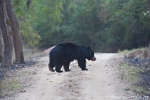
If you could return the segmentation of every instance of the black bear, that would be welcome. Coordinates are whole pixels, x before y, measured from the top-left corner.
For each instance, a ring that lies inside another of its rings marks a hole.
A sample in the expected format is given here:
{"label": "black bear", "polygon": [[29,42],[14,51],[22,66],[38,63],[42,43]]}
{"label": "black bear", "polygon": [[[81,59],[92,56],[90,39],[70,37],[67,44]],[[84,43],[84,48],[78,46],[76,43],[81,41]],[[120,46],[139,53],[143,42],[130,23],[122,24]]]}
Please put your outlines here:
{"label": "black bear", "polygon": [[50,59],[49,66],[49,70],[53,72],[54,72],[54,69],[53,69],[55,66],[55,71],[58,72],[64,72],[61,69],[62,66],[64,66],[64,70],[66,71],[70,71],[69,66],[71,61],[75,60],[79,61],[78,62],[79,67],[83,70],[89,70],[86,67],[86,59],[90,60],[95,61],[96,59],[94,55],[94,53],[90,46],[84,47],[86,46],[80,46],[76,44],[73,42],[62,42],[58,44],[50,51],[49,58]]}

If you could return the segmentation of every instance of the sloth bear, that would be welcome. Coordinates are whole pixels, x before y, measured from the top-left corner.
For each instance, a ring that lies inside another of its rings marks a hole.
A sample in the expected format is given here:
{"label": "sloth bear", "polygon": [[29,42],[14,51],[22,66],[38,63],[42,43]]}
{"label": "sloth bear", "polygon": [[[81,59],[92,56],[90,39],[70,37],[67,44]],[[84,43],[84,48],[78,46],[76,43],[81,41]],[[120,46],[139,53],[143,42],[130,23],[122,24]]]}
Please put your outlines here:
{"label": "sloth bear", "polygon": [[79,67],[83,70],[89,70],[86,67],[86,59],[90,60],[95,61],[96,59],[94,55],[94,53],[90,46],[86,46],[88,47],[78,45],[73,42],[61,42],[59,43],[50,51],[49,56],[50,61],[49,64],[49,70],[52,72],[54,72],[54,69],[53,69],[55,66],[55,71],[59,73],[64,71],[61,70],[62,65],[63,67],[64,65],[64,70],[66,71],[70,71],[69,66],[71,61],[75,60],[79,61],[78,62]]}

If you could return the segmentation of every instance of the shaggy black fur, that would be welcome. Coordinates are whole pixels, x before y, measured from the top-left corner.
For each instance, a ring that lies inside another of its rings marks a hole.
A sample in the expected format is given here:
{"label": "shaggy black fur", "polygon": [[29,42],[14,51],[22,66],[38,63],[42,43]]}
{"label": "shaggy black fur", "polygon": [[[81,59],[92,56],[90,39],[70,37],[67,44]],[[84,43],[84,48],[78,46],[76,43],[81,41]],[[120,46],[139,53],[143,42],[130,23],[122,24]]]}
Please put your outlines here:
{"label": "shaggy black fur", "polygon": [[62,72],[64,71],[60,70],[62,66],[64,66],[64,70],[66,71],[70,71],[69,66],[71,61],[75,60],[79,61],[78,62],[79,67],[83,70],[89,70],[86,67],[86,59],[90,60],[94,60],[93,61],[97,59],[94,57],[94,53],[90,46],[86,47],[84,46],[80,46],[76,44],[73,42],[62,42],[58,44],[50,51],[49,58],[50,58],[49,69],[50,71],[54,72],[54,69],[53,69],[55,66],[55,71],[58,72]]}

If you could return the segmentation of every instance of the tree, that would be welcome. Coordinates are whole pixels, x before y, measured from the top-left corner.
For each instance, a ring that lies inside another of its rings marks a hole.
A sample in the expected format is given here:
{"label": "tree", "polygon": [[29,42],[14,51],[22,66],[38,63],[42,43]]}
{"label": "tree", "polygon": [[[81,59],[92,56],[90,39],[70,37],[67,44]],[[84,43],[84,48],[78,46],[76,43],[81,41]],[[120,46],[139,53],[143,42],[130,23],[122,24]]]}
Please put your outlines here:
{"label": "tree", "polygon": [[[94,50],[104,52],[115,52],[119,50],[136,48],[139,47],[147,46],[150,39],[150,16],[148,16],[150,9],[150,0],[34,0],[30,3],[31,0],[12,0],[13,2],[17,17],[19,18],[20,32],[23,38],[24,42],[29,44],[31,46],[39,45],[39,42],[43,46],[48,47],[52,46],[56,44],[61,41],[74,41],[82,45],[91,45]],[[31,8],[27,10],[28,6]]]}
{"label": "tree", "polygon": [[148,11],[150,17],[150,0],[147,0],[148,4]]}
{"label": "tree", "polygon": [[13,8],[12,5],[13,7],[12,2],[12,0],[6,0],[6,3],[7,13],[10,20],[10,25],[14,34],[13,33],[14,46],[16,61],[16,63],[24,63],[23,51],[22,44],[21,36],[19,30],[19,26],[18,21]]}
{"label": "tree", "polygon": [[[15,13],[17,17],[19,24],[19,30],[24,43],[33,48],[35,48],[35,47],[40,45],[41,41],[40,40],[41,38],[37,30],[35,30],[34,24],[35,25],[41,20],[42,20],[41,16],[42,15],[37,15],[37,12],[41,12],[41,8],[40,10],[39,7],[40,4],[42,8],[43,5],[42,4],[37,2],[37,0],[12,0],[13,2],[13,8],[15,9]],[[38,21],[34,19],[38,18],[36,17],[39,16],[41,19],[38,20]],[[44,0],[42,1],[39,2],[45,2]],[[28,6],[30,6],[29,8],[28,10]]]}
{"label": "tree", "polygon": [[2,33],[0,28],[0,64],[2,62],[3,50],[4,49],[3,42]]}
{"label": "tree", "polygon": [[12,5],[13,7],[12,2],[12,0],[0,0],[0,27],[2,31],[4,45],[4,49],[3,56],[2,64],[1,66],[5,67],[9,67],[13,66],[14,62],[13,64],[13,48],[14,46],[15,54],[16,62],[19,63],[24,63],[23,51],[21,37],[19,30],[19,26],[18,21],[13,8]]}
{"label": "tree", "polygon": [[8,22],[9,24],[9,20],[6,11],[7,13],[6,8],[6,0],[0,0],[0,27],[2,31],[4,43],[4,49],[3,58],[1,66],[4,67],[9,67],[13,66],[13,41],[11,31],[11,27],[10,29]]}

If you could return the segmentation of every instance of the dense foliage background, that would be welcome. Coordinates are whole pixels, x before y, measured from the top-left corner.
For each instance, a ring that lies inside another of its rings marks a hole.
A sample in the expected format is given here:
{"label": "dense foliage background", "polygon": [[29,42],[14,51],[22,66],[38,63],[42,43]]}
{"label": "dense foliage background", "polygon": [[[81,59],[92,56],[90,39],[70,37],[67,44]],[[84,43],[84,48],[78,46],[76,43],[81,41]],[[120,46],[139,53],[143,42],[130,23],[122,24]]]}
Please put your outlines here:
{"label": "dense foliage background", "polygon": [[106,52],[117,52],[118,50],[129,49],[147,46],[150,40],[150,18],[148,10],[148,5],[147,0],[32,0],[30,7],[27,10],[26,0],[13,0],[15,8],[20,24],[20,30],[25,43],[27,43],[31,46],[50,47],[57,44],[58,42],[65,41],[74,41],[81,45],[91,45],[95,51]]}

